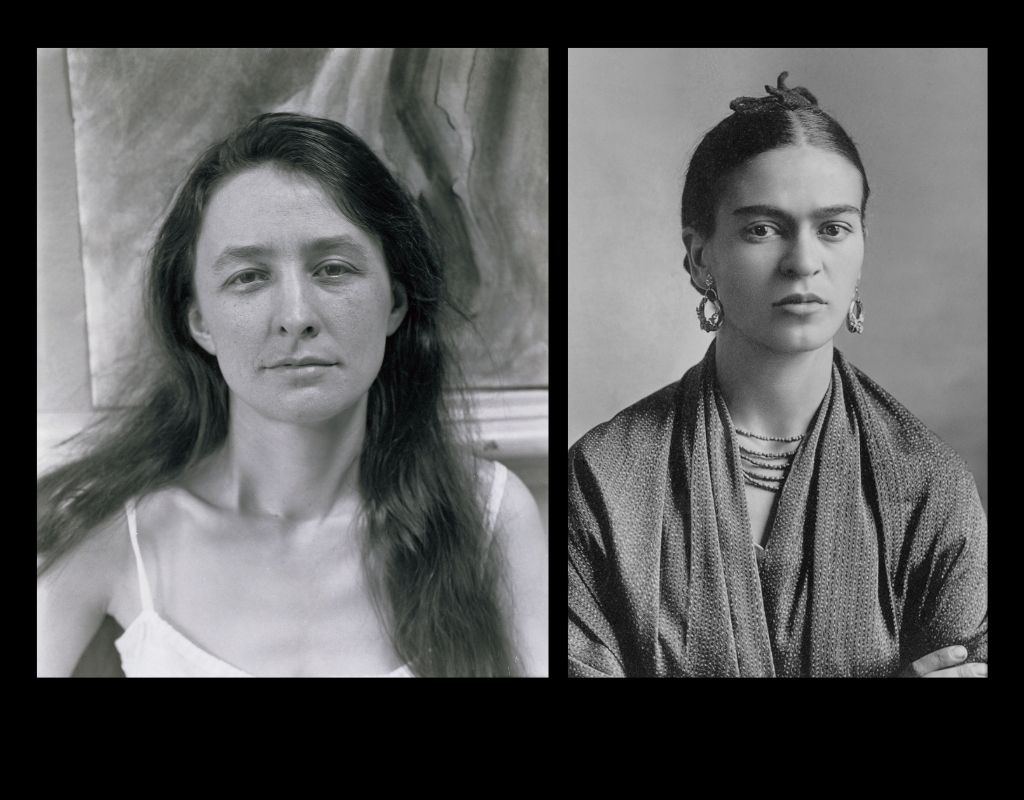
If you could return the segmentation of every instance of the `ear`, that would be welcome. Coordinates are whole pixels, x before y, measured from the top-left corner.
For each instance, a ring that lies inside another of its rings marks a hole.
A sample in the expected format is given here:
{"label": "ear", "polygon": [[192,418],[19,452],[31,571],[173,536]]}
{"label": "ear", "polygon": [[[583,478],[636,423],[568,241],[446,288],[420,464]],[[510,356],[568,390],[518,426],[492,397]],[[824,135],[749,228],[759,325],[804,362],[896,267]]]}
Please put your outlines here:
{"label": "ear", "polygon": [[388,318],[387,331],[388,336],[392,335],[398,328],[402,322],[408,310],[407,294],[405,288],[395,280],[391,286],[393,301],[393,306]]}
{"label": "ear", "polygon": [[205,350],[212,355],[216,355],[215,343],[205,325],[197,303],[193,299],[188,314],[188,320],[190,332],[195,341]]}
{"label": "ear", "polygon": [[684,227],[683,232],[683,241],[689,260],[691,279],[694,284],[699,287],[706,287],[708,270],[707,257],[707,242],[693,227]]}

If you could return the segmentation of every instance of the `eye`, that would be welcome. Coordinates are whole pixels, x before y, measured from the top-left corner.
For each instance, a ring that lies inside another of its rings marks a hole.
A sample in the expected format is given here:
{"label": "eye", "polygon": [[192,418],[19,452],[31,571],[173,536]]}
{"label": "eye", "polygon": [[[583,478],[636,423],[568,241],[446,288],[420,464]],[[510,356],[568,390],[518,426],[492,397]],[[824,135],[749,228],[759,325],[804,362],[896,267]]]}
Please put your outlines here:
{"label": "eye", "polygon": [[766,223],[758,223],[747,228],[747,232],[753,239],[764,239],[769,237],[773,232],[777,232],[773,226]]}
{"label": "eye", "polygon": [[827,237],[838,240],[844,239],[851,231],[845,226],[835,223],[828,223],[821,228]]}
{"label": "eye", "polygon": [[[328,277],[339,277],[345,273],[347,269],[347,265],[336,262],[332,262],[327,264],[326,264],[321,268]],[[338,270],[333,272],[330,270]]]}
{"label": "eye", "polygon": [[258,274],[256,271],[246,271],[241,273],[234,278],[233,282],[239,284],[251,284],[255,282]]}

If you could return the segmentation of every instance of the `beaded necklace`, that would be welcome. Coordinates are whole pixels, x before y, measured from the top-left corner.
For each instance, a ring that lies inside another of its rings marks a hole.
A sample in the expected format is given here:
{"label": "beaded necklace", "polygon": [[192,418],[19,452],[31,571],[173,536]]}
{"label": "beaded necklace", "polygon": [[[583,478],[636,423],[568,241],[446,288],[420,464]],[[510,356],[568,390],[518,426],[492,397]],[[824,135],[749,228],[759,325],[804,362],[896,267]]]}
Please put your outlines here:
{"label": "beaded necklace", "polygon": [[[746,462],[752,469],[767,470],[777,474],[764,475],[749,470],[741,463],[745,483],[775,493],[779,493],[799,446],[792,451],[781,453],[772,453],[749,449],[740,444],[741,462]],[[738,434],[758,440],[785,443],[801,441],[805,435],[788,438],[765,437],[735,428]],[[765,463],[765,459],[775,463]]]}

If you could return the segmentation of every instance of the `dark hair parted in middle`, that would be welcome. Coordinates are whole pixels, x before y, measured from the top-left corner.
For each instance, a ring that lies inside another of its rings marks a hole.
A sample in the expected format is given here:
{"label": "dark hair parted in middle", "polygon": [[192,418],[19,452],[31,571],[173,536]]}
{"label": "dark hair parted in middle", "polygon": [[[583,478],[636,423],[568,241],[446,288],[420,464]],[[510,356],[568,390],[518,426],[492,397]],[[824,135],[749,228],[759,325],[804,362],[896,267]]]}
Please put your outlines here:
{"label": "dark hair parted in middle", "polygon": [[[86,454],[44,475],[38,480],[37,546],[40,576],[114,514],[124,514],[123,502],[169,485],[221,446],[228,435],[230,395],[217,359],[198,345],[188,330],[188,310],[194,298],[195,250],[206,209],[216,189],[231,176],[266,164],[316,180],[351,221],[379,239],[392,284],[401,284],[408,297],[408,311],[401,325],[387,340],[381,369],[368,392],[366,436],[359,471],[368,531],[364,551],[375,606],[385,623],[398,657],[418,676],[508,676],[521,669],[501,602],[506,578],[499,552],[485,531],[476,473],[456,427],[458,397],[450,398],[446,390],[464,389],[449,328],[456,311],[427,216],[362,139],[336,121],[286,113],[269,113],[258,116],[205,151],[192,166],[159,232],[146,275],[145,309],[155,342],[153,381],[140,387],[138,402],[115,408],[74,439],[85,445]],[[137,377],[129,375],[124,391],[136,390]]]}
{"label": "dark hair parted in middle", "polygon": [[[779,76],[777,88],[765,87],[769,94],[763,98],[737,98],[730,105],[734,112],[709,131],[697,146],[688,168],[682,196],[681,219],[683,228],[692,227],[705,239],[712,238],[715,230],[715,214],[724,181],[735,169],[764,152],[804,143],[845,157],[859,170],[862,180],[861,218],[863,223],[869,191],[866,173],[853,140],[836,120],[818,106],[815,96],[802,87],[788,89],[784,83],[788,73],[784,72]],[[683,263],[690,272],[689,255]]]}

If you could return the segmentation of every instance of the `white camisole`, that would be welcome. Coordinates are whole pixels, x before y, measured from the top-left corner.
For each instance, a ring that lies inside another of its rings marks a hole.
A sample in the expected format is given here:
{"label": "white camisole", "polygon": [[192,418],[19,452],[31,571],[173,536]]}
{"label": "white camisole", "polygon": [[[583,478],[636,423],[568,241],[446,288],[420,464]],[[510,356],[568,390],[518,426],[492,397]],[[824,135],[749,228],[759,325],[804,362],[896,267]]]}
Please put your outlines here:
{"label": "white camisole", "polygon": [[[125,505],[131,539],[138,571],[142,611],[115,642],[126,677],[256,677],[214,656],[189,640],[156,612],[138,543],[134,500],[130,500]],[[507,479],[507,468],[495,461],[492,482],[486,508],[486,531],[493,532]],[[409,668],[405,665],[386,675],[366,677],[415,677]]]}

